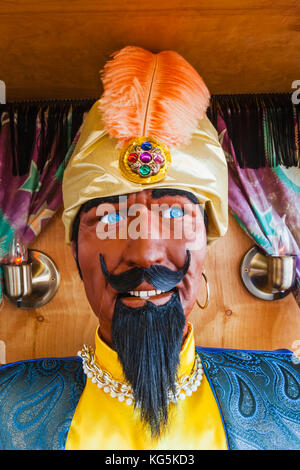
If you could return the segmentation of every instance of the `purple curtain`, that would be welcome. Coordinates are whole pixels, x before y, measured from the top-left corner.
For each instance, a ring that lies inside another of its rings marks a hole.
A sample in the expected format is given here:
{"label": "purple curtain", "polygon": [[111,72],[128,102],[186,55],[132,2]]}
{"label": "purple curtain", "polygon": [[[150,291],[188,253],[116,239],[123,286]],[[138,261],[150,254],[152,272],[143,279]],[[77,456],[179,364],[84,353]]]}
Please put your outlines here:
{"label": "purple curtain", "polygon": [[[0,112],[1,123],[0,128],[0,262],[7,259],[10,244],[13,238],[18,235],[26,246],[38,235],[62,204],[62,195],[61,188],[63,172],[80,134],[80,127],[84,114],[91,106],[91,102],[87,102],[20,103],[1,105]],[[2,290],[0,281],[0,302]]]}
{"label": "purple curtain", "polygon": [[[285,120],[289,118],[289,137],[287,137],[287,122],[282,122],[283,110],[278,111],[281,121],[272,108],[266,123],[266,115],[269,110],[265,108],[262,100],[259,104],[261,114],[258,118],[251,106],[248,110],[250,120],[252,114],[257,126],[256,133],[250,136],[255,142],[249,145],[242,140],[244,135],[250,132],[247,120],[234,128],[233,123],[237,121],[233,114],[244,115],[240,107],[233,110],[230,104],[222,102],[223,107],[218,106],[217,112],[213,117],[228,164],[229,190],[229,207],[234,217],[245,232],[252,238],[254,242],[268,254],[278,255],[285,254],[292,254],[297,256],[296,267],[296,283],[293,293],[300,307],[300,176],[299,161],[299,131],[300,127],[299,108],[295,111],[288,100]],[[286,155],[283,151],[287,140],[290,145]],[[251,151],[261,154],[251,158]],[[237,152],[233,142],[236,142]],[[276,126],[275,117],[278,125]]]}

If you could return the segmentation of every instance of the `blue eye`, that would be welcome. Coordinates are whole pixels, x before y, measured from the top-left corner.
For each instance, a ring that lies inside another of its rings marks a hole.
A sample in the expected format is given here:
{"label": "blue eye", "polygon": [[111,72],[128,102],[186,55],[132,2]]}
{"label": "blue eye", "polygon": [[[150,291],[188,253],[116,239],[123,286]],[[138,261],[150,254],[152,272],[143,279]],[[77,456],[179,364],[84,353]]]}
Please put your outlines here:
{"label": "blue eye", "polygon": [[164,211],[162,215],[165,218],[179,218],[184,216],[184,210],[178,207],[174,207],[176,208],[170,208]]}
{"label": "blue eye", "polygon": [[110,213],[105,215],[99,218],[102,223],[106,223],[111,224],[119,222],[121,219],[122,221],[124,217],[117,213]]}

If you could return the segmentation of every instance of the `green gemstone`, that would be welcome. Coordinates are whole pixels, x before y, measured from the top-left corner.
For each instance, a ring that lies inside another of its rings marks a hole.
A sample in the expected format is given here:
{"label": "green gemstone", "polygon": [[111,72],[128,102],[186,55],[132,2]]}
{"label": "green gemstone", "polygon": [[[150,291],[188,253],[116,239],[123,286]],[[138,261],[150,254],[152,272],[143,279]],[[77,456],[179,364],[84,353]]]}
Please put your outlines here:
{"label": "green gemstone", "polygon": [[139,168],[139,172],[141,176],[145,176],[149,175],[150,171],[151,173],[151,168],[147,165],[143,165]]}

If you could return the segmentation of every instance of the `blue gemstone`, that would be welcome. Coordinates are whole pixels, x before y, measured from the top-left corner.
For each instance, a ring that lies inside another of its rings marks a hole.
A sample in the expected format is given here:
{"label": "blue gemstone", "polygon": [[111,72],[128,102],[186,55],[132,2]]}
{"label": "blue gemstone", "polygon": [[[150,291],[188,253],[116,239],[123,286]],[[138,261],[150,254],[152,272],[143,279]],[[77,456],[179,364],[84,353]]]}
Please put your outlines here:
{"label": "blue gemstone", "polygon": [[152,149],[152,144],[149,142],[144,142],[141,146],[142,150],[144,150],[148,151]]}

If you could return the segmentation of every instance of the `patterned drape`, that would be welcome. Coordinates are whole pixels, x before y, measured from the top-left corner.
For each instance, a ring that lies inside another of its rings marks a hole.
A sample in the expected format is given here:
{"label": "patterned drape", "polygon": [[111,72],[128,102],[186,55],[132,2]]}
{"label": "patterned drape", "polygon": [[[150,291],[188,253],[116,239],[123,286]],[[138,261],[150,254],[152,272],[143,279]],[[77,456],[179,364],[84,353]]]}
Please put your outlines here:
{"label": "patterned drape", "polygon": [[292,254],[297,255],[296,275],[296,285],[293,293],[300,307],[300,180],[299,157],[300,111],[292,102],[289,95],[256,96],[249,96],[213,98],[211,117],[218,131],[220,141],[225,152],[228,163],[229,189],[229,206],[232,213],[239,224],[252,239],[259,246],[268,254],[278,255],[283,254]]}
{"label": "patterned drape", "polygon": [[[55,213],[62,205],[61,185],[64,168],[73,150],[79,135],[84,112],[90,108],[92,102],[86,102],[14,103],[0,106],[0,253],[0,262],[7,258],[10,243],[13,237],[19,236],[26,246],[36,237]],[[2,272],[0,272],[0,304],[2,296]]]}

